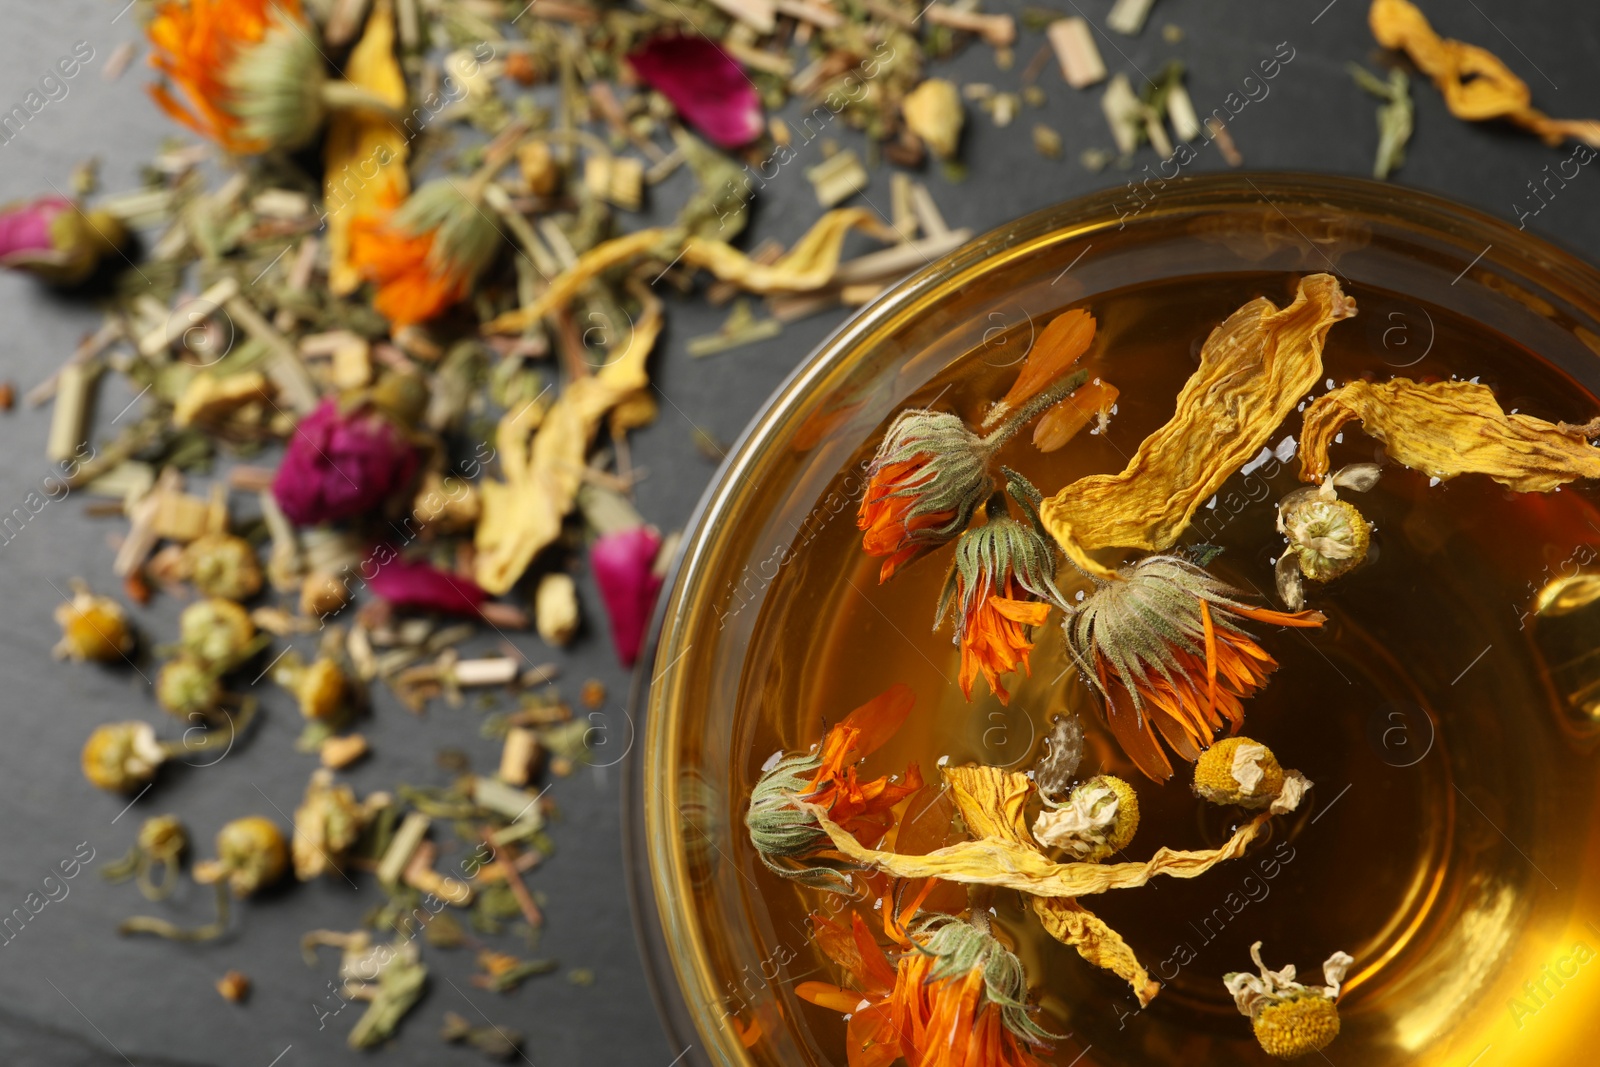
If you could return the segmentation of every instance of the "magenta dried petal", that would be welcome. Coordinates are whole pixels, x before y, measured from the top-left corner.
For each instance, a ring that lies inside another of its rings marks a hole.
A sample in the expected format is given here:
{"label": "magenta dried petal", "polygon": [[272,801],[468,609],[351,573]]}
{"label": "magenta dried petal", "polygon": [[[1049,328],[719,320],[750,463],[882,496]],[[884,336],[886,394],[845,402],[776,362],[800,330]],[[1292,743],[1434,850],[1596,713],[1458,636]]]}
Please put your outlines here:
{"label": "magenta dried petal", "polygon": [[31,202],[10,204],[0,209],[0,258],[26,252],[49,252],[55,250],[51,224],[58,215],[74,207],[70,201],[57,197],[42,197]]}
{"label": "magenta dried petal", "polygon": [[762,131],[762,108],[756,88],[740,66],[717,44],[703,37],[671,34],[653,37],[628,56],[629,62],[643,80],[666,97],[684,119],[720,147],[731,149],[741,147],[756,139]]}
{"label": "magenta dried petal", "polygon": [[300,526],[351,518],[379,508],[389,497],[409,485],[418,463],[416,451],[392,423],[367,407],[341,414],[335,401],[329,398],[301,421],[286,445],[285,453],[273,483],[273,493],[288,519]]}
{"label": "magenta dried petal", "polygon": [[398,607],[461,615],[476,615],[488,594],[471,579],[442,571],[424,562],[404,560],[394,556],[393,549],[386,546],[377,551],[373,556],[387,556],[388,562],[380,564],[368,582],[368,587],[374,594]]}
{"label": "magenta dried petal", "polygon": [[590,550],[590,564],[607,610],[614,647],[623,666],[631,667],[638,657],[662,579],[653,573],[653,566],[661,545],[660,535],[651,527],[641,526],[604,535],[595,541]]}

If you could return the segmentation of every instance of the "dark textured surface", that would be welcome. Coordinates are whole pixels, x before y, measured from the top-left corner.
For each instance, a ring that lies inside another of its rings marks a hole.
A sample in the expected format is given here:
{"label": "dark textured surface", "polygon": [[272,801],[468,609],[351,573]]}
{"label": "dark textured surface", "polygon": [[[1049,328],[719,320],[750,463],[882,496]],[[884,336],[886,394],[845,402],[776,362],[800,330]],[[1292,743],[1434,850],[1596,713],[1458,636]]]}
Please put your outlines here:
{"label": "dark textured surface", "polygon": [[[260,732],[215,767],[170,774],[125,817],[121,801],[88,787],[75,766],[84,736],[98,722],[160,716],[140,674],[54,664],[52,612],[74,575],[113,591],[107,536],[120,527],[85,517],[82,497],[50,503],[0,547],[0,710],[7,733],[0,765],[0,914],[20,906],[57,864],[86,842],[95,860],[0,950],[0,1062],[8,1065],[213,1064],[296,1067],[357,1061],[342,1043],[359,1005],[331,1017],[332,952],[313,970],[300,961],[297,940],[309,928],[353,929],[377,892],[326,880],[248,906],[238,934],[205,948],[118,939],[115,922],[145,905],[131,888],[106,885],[98,870],[125,851],[142,817],[169,809],[181,813],[204,848],[224,820],[257,811],[287,824],[313,762],[292,750],[299,716],[274,692]],[[589,768],[556,783],[551,792],[565,815],[553,832],[560,853],[530,880],[547,899],[548,931],[539,953],[596,973],[587,989],[550,975],[502,997],[470,987],[471,952],[427,952],[434,976],[428,996],[377,1061],[393,1065],[480,1062],[475,1053],[441,1046],[434,1033],[445,1010],[525,1030],[527,1061],[542,1065],[668,1065],[681,1051],[661,1038],[633,943],[621,857],[617,768]],[[1230,126],[1250,168],[1366,174],[1376,142],[1372,101],[1351,83],[1344,64],[1375,58],[1360,0],[1162,0],[1141,38],[1100,38],[1111,71],[1155,74],[1171,56],[1185,60],[1196,109],[1208,114],[1287,41],[1295,57]],[[126,189],[155,144],[175,131],[142,94],[142,65],[109,84],[99,74],[116,45],[139,34],[133,11],[114,19],[122,0],[5,1],[0,46],[0,110],[8,110],[78,40],[95,49],[87,68],[0,151],[0,199],[65,188],[70,167],[91,154],[103,159],[105,188]],[[650,470],[637,495],[642,513],[665,529],[682,523],[714,470],[693,442],[694,429],[729,442],[780,379],[841,319],[839,312],[796,323],[776,339],[699,361],[685,355],[685,339],[714,329],[724,313],[674,299],[652,371],[663,401],[659,421],[634,437],[634,456]],[[1050,102],[999,130],[982,114],[969,115],[966,182],[927,179],[950,224],[985,230],[1031,210],[1129,179],[1114,169],[1094,176],[1075,162],[1082,148],[1110,143],[1095,91],[1071,92],[1051,65],[1041,80]],[[1600,112],[1600,21],[1589,2],[1435,2],[1425,5],[1442,31],[1494,49],[1529,81],[1537,104],[1560,117],[1589,118]],[[1513,220],[1537,206],[1526,185],[1569,154],[1510,130],[1465,125],[1449,117],[1432,86],[1416,85],[1417,132],[1399,179]],[[439,707],[416,719],[381,692],[367,732],[378,755],[348,775],[360,791],[442,778],[431,757],[443,745],[466,749],[480,767],[492,766],[496,747],[478,738],[477,711]],[[0,279],[0,378],[30,388],[98,324],[94,309],[9,275]],[[48,408],[0,415],[0,513],[22,504],[51,471],[43,457]],[[1600,186],[1590,165],[1526,224],[1591,259],[1600,239]],[[814,141],[763,190],[751,235],[793,240],[817,213],[803,171],[822,155]],[[626,685],[603,636],[588,631],[562,660],[569,692],[591,675],[608,683],[606,762],[629,748],[633,733],[619,702]],[[1013,71],[996,70],[990,49],[977,46],[935,72],[1012,89],[1042,38],[1024,31]],[[251,974],[256,993],[243,1008],[221,1002],[212,983],[231,966]],[[1041,160],[1029,131],[1041,120],[1063,135],[1066,158]],[[148,634],[174,633],[175,604],[159,601],[140,620]],[[682,175],[655,191],[654,209],[669,216],[687,189]],[[1110,0],[1066,0],[1052,6],[1102,22]],[[100,398],[102,427],[131,399],[110,388]],[[191,889],[173,908],[198,917],[210,906]],[[1211,145],[1187,169],[1200,173],[1224,166]],[[888,182],[880,173],[865,196],[886,210]],[[1168,21],[1186,30],[1182,43],[1165,44],[1159,28]],[[579,589],[593,620],[599,604],[585,573]],[[1147,148],[1133,172],[1157,163]],[[537,637],[518,641],[540,659]]]}

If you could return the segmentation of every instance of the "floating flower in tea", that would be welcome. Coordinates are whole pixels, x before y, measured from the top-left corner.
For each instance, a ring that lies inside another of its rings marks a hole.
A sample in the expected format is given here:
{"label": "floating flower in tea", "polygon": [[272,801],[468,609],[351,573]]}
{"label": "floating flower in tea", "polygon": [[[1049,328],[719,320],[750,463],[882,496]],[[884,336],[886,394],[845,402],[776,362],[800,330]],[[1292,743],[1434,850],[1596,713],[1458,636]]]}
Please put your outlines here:
{"label": "floating flower in tea", "polygon": [[1295,981],[1296,969],[1292,964],[1276,972],[1267,969],[1260,954],[1262,942],[1258,941],[1251,946],[1251,956],[1260,971],[1259,976],[1245,972],[1233,972],[1225,976],[1224,982],[1240,1013],[1250,1018],[1256,1036],[1264,1051],[1278,1058],[1294,1058],[1324,1049],[1337,1037],[1340,1027],[1337,1002],[1346,973],[1355,960],[1343,951],[1333,953],[1322,965],[1326,986],[1307,986]]}
{"label": "floating flower in tea", "polygon": [[1250,606],[1237,598],[1242,594],[1192,562],[1174,555],[1151,556],[1122,569],[1115,580],[1097,583],[1097,588],[1065,622],[1069,650],[1082,678],[1103,696],[1107,721],[1123,750],[1146,775],[1160,782],[1170,777],[1173,769],[1159,741],[1192,762],[1225,725],[1237,729],[1244,720],[1242,701],[1264,686],[1277,662],[1238,625],[1245,620],[1299,628],[1321,626],[1325,617],[1319,612],[1284,613]]}
{"label": "floating flower in tea", "polygon": [[1285,786],[1285,773],[1274,754],[1265,746],[1246,737],[1235,736],[1224,739],[1207,749],[1196,763],[1193,790],[1196,795],[1213,803],[1258,809],[1268,807]]}
{"label": "floating flower in tea", "polygon": [[1111,775],[1100,775],[1073,788],[1064,804],[1049,807],[1038,816],[1033,826],[1034,838],[1047,847],[1064,849],[1076,859],[1087,862],[1098,862],[1127,847],[1135,836],[1139,823],[1139,807],[1137,795],[1126,781]]}
{"label": "floating flower in tea", "polygon": [[1338,487],[1363,492],[1375,485],[1381,472],[1376,464],[1356,464],[1325,477],[1320,486],[1301,488],[1283,497],[1277,508],[1277,530],[1287,538],[1288,546],[1276,564],[1276,588],[1290,610],[1298,611],[1305,605],[1301,578],[1326,583],[1352,570],[1366,558],[1370,544],[1370,525],[1354,505],[1338,498]]}

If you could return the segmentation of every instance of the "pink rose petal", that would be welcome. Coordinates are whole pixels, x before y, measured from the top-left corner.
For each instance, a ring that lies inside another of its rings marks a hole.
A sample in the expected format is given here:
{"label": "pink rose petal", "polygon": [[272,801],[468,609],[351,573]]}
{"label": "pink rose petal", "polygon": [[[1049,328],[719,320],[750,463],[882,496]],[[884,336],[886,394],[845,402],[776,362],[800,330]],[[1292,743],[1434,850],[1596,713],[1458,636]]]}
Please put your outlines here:
{"label": "pink rose petal", "polygon": [[367,585],[373,593],[397,607],[461,615],[477,615],[481,604],[488,599],[488,594],[469,578],[442,571],[424,562],[400,559],[389,553],[379,552],[389,556],[389,561],[380,565]]}
{"label": "pink rose petal", "polygon": [[704,37],[668,34],[651,38],[627,58],[642,79],[667,98],[683,118],[721,148],[734,149],[756,140],[763,128],[761,103],[755,87],[744,71],[720,46]]}
{"label": "pink rose petal", "polygon": [[631,667],[638,657],[662,579],[653,573],[654,562],[661,545],[660,535],[648,525],[606,534],[595,541],[590,550],[590,564],[606,607],[614,648],[623,667]]}

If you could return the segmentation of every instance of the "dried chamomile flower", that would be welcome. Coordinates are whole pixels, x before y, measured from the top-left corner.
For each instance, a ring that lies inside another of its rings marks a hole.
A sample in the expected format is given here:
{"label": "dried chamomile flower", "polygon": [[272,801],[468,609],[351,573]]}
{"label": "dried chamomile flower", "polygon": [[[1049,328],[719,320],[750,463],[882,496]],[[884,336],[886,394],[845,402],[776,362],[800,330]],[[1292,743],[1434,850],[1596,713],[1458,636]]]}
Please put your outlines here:
{"label": "dried chamomile flower", "polygon": [[217,673],[223,673],[236,667],[260,648],[255,625],[247,611],[235,601],[214,597],[191,604],[181,613],[179,621],[179,645],[188,656]]}
{"label": "dried chamomile flower", "polygon": [[1097,588],[1064,623],[1070,652],[1082,678],[1104,697],[1108,723],[1122,748],[1143,772],[1160,782],[1171,776],[1172,768],[1157,736],[1184,759],[1195,761],[1226,724],[1236,729],[1244,721],[1243,701],[1264,686],[1277,662],[1240,626],[1246,620],[1291,627],[1320,627],[1325,617],[1315,611],[1289,614],[1247,605],[1238,591],[1189,560],[1175,555],[1150,556],[1120,570],[1114,580],[1096,583]]}
{"label": "dried chamomile flower", "polygon": [[1338,498],[1338,487],[1364,492],[1376,484],[1381,470],[1376,464],[1350,465],[1325,478],[1321,485],[1292,491],[1278,503],[1277,529],[1289,542],[1276,567],[1277,590],[1291,610],[1299,610],[1305,602],[1300,578],[1326,583],[1352,570],[1366,558],[1370,545],[1370,524],[1352,504]]}
{"label": "dried chamomile flower", "polygon": [[190,578],[197,589],[207,596],[237,601],[247,600],[261,590],[263,580],[261,567],[254,548],[244,539],[225,533],[212,533],[201,536],[187,546],[184,556]]}
{"label": "dried chamomile flower", "polygon": [[282,878],[289,866],[289,848],[278,825],[265,817],[251,816],[231,821],[223,826],[216,838],[217,859],[196,863],[194,870],[195,880],[203,884],[226,883],[236,897],[246,897]]}
{"label": "dried chamomile flower", "polygon": [[1082,760],[1084,736],[1082,722],[1074,712],[1054,717],[1050,732],[1045,739],[1046,750],[1032,770],[1031,777],[1041,797],[1047,805],[1054,807],[1065,802],[1070,785]]}
{"label": "dried chamomile flower", "polygon": [[169,712],[181,718],[210,712],[218,706],[223,694],[221,682],[217,674],[207,665],[188,655],[181,655],[164,664],[156,679],[155,694],[158,702]]}
{"label": "dried chamomile flower", "polygon": [[[106,879],[115,882],[134,877],[142,894],[149,900],[164,899],[176,887],[181,865],[181,857],[188,844],[187,830],[175,815],[163,815],[146,819],[139,830],[134,846],[124,858],[109,865],[101,872]],[[161,873],[159,882],[152,876],[158,867]]]}
{"label": "dried chamomile flower", "polygon": [[344,709],[349,686],[344,671],[335,660],[327,656],[322,656],[306,666],[295,653],[285,655],[273,672],[273,680],[294,694],[302,714],[307,720],[322,721],[334,718]]}
{"label": "dried chamomile flower", "polygon": [[375,812],[388,803],[389,797],[379,793],[366,804],[359,802],[349,785],[334,785],[332,772],[320,767],[311,776],[304,798],[294,814],[294,831],[291,850],[295,878],[305,882],[326,872],[339,873],[342,857],[356,842]]}
{"label": "dried chamomile flower", "polygon": [[150,782],[169,754],[157,740],[153,729],[148,724],[136,721],[100,725],[90,735],[81,754],[81,766],[86,778],[95,786],[112,791],[131,792]]}
{"label": "dried chamomile flower", "polygon": [[1052,544],[1035,526],[1010,518],[1002,497],[996,496],[989,501],[987,522],[962,534],[936,613],[937,626],[953,613],[955,617],[955,642],[961,650],[960,686],[969,701],[977,675],[981,671],[994,695],[1005,705],[1010,697],[999,677],[1020,667],[1028,671],[1034,629],[1046,621],[1052,604],[1065,607],[1065,599],[1054,584],[1055,557]]}
{"label": "dried chamomile flower", "polygon": [[1218,805],[1234,805],[1255,809],[1267,807],[1283,788],[1285,774],[1275,755],[1265,746],[1246,737],[1234,736],[1225,739],[1207,749],[1196,764],[1193,791],[1197,796]]}
{"label": "dried chamomile flower", "polygon": [[92,595],[84,584],[75,582],[73,599],[55,608],[55,620],[62,628],[62,638],[53,651],[56,657],[78,661],[113,662],[123,658],[133,649],[134,642],[128,626],[127,617],[121,606],[111,598]]}
{"label": "dried chamomile flower", "polygon": [[1264,1051],[1278,1058],[1289,1059],[1325,1049],[1339,1034],[1340,1024],[1336,1003],[1347,971],[1355,960],[1343,951],[1333,953],[1322,965],[1326,986],[1306,986],[1295,981],[1296,969],[1292,964],[1276,972],[1269,970],[1261,959],[1259,940],[1251,948],[1251,957],[1261,972],[1259,976],[1243,972],[1234,972],[1224,976],[1224,982],[1241,1014],[1250,1018],[1257,1038]]}
{"label": "dried chamomile flower", "polygon": [[1081,861],[1098,862],[1125,848],[1135,835],[1139,822],[1139,805],[1135,792],[1126,781],[1112,775],[1101,775],[1080,784],[1072,790],[1065,804],[1041,812],[1033,826],[1034,837],[1044,846],[1064,849]]}

